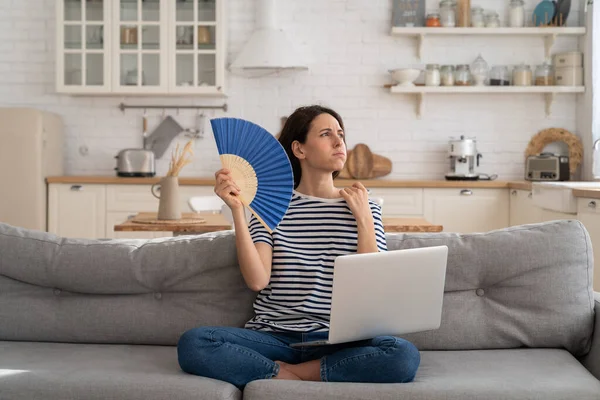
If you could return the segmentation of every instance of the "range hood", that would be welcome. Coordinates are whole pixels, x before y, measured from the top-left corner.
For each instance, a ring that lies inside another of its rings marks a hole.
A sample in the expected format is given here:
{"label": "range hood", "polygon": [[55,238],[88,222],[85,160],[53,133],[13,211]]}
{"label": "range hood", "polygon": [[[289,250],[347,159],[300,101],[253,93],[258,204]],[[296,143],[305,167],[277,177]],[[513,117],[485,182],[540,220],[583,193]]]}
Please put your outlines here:
{"label": "range hood", "polygon": [[256,0],[256,28],[230,67],[231,72],[247,76],[262,76],[284,72],[299,71],[308,69],[305,57],[298,50],[283,30],[277,27],[275,11],[276,2],[282,0]]}

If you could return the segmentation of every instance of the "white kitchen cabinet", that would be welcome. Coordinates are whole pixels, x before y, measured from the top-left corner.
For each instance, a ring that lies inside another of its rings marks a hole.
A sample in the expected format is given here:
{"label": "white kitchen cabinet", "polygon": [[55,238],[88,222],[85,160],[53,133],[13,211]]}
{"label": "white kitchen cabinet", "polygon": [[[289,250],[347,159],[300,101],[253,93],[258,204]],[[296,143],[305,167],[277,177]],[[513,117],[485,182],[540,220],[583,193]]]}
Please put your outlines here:
{"label": "white kitchen cabinet", "polygon": [[545,222],[549,221],[558,220],[577,219],[577,214],[567,213],[550,210],[542,208],[539,208],[539,213],[541,220],[541,222]]}
{"label": "white kitchen cabinet", "polygon": [[[600,200],[596,199],[583,198],[579,198],[577,208],[578,212],[577,215],[577,219],[583,223],[589,233],[593,248],[594,254],[600,254]],[[600,262],[595,262],[594,281],[593,286],[595,291],[600,291]],[[600,257],[594,257],[597,261]]]}
{"label": "white kitchen cabinet", "polygon": [[532,202],[532,194],[530,190],[525,190],[511,189],[510,192],[509,220],[510,226],[537,223],[542,221],[542,209],[533,205]]}
{"label": "white kitchen cabinet", "polygon": [[432,223],[443,225],[444,232],[458,232],[462,233],[481,232],[507,227],[509,223],[509,192],[505,189],[482,189],[478,188],[470,189],[433,189],[425,188],[424,193],[424,218]]}
{"label": "white kitchen cabinet", "polygon": [[85,184],[50,184],[49,188],[48,211],[48,231],[63,237],[76,238],[105,238],[106,202],[106,190],[105,185]]}
{"label": "white kitchen cabinet", "polygon": [[57,92],[77,94],[86,93],[109,93],[111,89],[110,75],[111,63],[110,45],[111,39],[111,20],[110,16],[111,0],[90,1],[76,0],[57,0],[56,13],[56,86]]}
{"label": "white kitchen cabinet", "polygon": [[379,198],[383,199],[382,212],[383,216],[388,217],[408,217],[423,216],[423,188],[372,188],[369,197],[372,198]]}
{"label": "white kitchen cabinet", "polygon": [[224,95],[226,43],[225,0],[189,0],[183,1],[161,0],[57,0],[57,71],[56,82],[57,92],[95,94],[107,93],[141,95],[164,94]]}

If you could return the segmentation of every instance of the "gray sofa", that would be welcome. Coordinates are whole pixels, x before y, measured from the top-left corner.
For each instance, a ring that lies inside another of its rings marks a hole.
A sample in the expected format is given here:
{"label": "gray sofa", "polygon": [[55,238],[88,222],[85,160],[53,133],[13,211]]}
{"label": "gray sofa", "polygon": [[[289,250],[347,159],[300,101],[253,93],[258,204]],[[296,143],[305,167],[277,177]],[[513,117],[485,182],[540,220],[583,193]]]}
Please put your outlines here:
{"label": "gray sofa", "polygon": [[72,240],[0,224],[0,399],[284,399],[559,399],[600,399],[600,316],[600,297],[591,290],[593,258],[589,235],[578,221],[560,221],[509,228],[481,234],[388,234],[389,250],[447,244],[449,253],[442,322],[439,330],[406,335],[422,351],[422,362],[414,382],[403,384],[367,384],[261,380],[248,383],[243,393],[228,383],[190,375],[179,370],[174,344],[185,330],[200,325],[241,326],[251,316],[254,293],[245,287],[237,265],[233,232],[148,240]]}

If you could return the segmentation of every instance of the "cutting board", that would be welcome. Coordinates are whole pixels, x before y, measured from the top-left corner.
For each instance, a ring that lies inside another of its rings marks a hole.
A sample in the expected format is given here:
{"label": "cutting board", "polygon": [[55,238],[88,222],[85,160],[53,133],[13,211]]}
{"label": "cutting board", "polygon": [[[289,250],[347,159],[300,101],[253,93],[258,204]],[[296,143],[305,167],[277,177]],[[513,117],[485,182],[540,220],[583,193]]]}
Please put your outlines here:
{"label": "cutting board", "polygon": [[370,179],[382,177],[391,173],[392,168],[392,164],[391,160],[385,157],[372,153],[369,147],[365,144],[357,144],[353,150],[348,150],[347,161],[343,170],[339,173],[339,178],[346,179]]}

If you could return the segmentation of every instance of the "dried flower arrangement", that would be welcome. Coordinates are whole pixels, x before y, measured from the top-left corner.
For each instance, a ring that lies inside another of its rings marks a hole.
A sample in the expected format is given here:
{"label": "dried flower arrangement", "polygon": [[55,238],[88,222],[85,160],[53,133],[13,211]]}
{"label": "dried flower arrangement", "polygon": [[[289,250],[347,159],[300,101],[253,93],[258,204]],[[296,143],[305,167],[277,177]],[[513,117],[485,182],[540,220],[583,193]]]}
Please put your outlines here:
{"label": "dried flower arrangement", "polygon": [[[189,164],[192,162],[193,150],[193,138],[184,146],[180,155],[179,150],[179,144],[177,144],[176,149],[172,152],[170,165],[166,176],[172,176],[177,177],[184,166]],[[189,156],[186,155],[189,153]]]}

